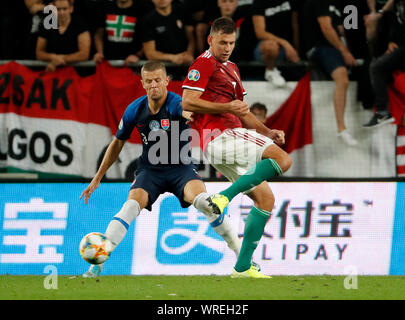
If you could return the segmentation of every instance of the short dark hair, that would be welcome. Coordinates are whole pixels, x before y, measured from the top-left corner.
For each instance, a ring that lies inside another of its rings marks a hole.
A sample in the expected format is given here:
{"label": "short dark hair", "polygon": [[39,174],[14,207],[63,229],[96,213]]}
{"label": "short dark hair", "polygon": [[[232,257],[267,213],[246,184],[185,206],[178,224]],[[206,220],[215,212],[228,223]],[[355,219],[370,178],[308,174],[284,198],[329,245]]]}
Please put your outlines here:
{"label": "short dark hair", "polygon": [[220,17],[213,21],[210,32],[210,34],[218,33],[221,32],[227,34],[231,34],[235,32],[236,32],[236,27],[234,21],[229,18],[224,17]]}
{"label": "short dark hair", "polygon": [[141,69],[141,75],[143,71],[153,71],[161,69],[162,70],[166,73],[166,68],[164,63],[160,61],[149,61],[143,65]]}
{"label": "short dark hair", "polygon": [[265,105],[263,103],[257,102],[253,104],[252,104],[250,108],[250,112],[251,111],[255,109],[263,111],[266,113],[267,113],[267,109]]}

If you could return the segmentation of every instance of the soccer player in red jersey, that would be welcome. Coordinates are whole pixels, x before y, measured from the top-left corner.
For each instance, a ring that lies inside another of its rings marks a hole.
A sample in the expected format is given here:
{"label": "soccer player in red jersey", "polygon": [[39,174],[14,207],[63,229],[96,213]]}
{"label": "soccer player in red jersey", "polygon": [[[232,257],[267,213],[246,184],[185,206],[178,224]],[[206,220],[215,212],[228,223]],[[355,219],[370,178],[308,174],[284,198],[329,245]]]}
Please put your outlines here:
{"label": "soccer player in red jersey", "polygon": [[274,195],[266,181],[282,174],[290,168],[292,161],[288,154],[278,146],[285,143],[283,131],[267,129],[249,110],[249,105],[243,101],[245,93],[237,66],[229,60],[235,45],[236,34],[234,22],[227,18],[218,18],[213,24],[208,38],[209,48],[206,52],[199,56],[190,67],[187,77],[183,83],[183,110],[194,112],[194,128],[199,131],[201,139],[201,146],[205,155],[212,165],[233,183],[229,188],[209,198],[215,208],[219,208],[217,214],[223,214],[223,210],[236,195],[242,192],[246,194],[254,201],[254,205],[247,218],[241,250],[231,277],[266,278],[271,277],[262,274],[251,262],[253,253],[264,232],[265,225],[270,217],[274,204]]}

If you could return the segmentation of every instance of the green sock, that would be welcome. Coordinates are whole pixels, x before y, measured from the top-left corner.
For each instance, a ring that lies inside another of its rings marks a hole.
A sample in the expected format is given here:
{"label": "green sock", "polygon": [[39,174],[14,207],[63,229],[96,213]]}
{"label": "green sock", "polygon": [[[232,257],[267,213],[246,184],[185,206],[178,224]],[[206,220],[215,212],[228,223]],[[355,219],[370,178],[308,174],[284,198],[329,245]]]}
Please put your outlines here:
{"label": "green sock", "polygon": [[264,181],[283,174],[281,169],[275,160],[271,159],[264,159],[256,164],[237,180],[228,188],[219,193],[225,196],[231,201],[236,195],[240,193],[248,190],[258,185]]}
{"label": "green sock", "polygon": [[244,231],[243,240],[240,253],[235,266],[235,270],[238,272],[242,272],[248,270],[251,266],[251,262],[253,253],[257,246],[264,232],[265,226],[270,216],[270,213],[266,211],[259,208],[253,207],[250,212],[247,218]]}

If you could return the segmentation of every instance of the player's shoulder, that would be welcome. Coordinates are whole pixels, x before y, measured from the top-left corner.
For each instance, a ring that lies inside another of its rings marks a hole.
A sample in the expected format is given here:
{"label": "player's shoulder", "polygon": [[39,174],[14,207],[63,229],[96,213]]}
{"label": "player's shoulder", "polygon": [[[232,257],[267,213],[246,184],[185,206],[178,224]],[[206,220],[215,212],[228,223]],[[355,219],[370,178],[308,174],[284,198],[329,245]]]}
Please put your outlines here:
{"label": "player's shoulder", "polygon": [[126,109],[126,113],[136,113],[141,109],[147,104],[147,94],[136,99],[129,104]]}
{"label": "player's shoulder", "polygon": [[168,91],[168,102],[171,103],[177,103],[182,100],[181,96],[178,94],[174,92],[170,91]]}
{"label": "player's shoulder", "polygon": [[231,61],[229,59],[226,63],[227,68],[236,72],[239,74],[240,74],[239,69],[236,63],[235,63]]}
{"label": "player's shoulder", "polygon": [[182,110],[181,103],[182,99],[181,96],[176,93],[169,91],[168,92],[166,107],[167,109],[171,114],[178,114],[180,109],[181,110]]}
{"label": "player's shoulder", "polygon": [[193,64],[196,65],[216,65],[216,61],[217,61],[214,56],[213,56],[209,50],[206,50],[206,51],[196,58],[196,59]]}
{"label": "player's shoulder", "polygon": [[186,78],[185,81],[196,81],[200,80],[201,77],[207,77],[217,69],[217,61],[209,51],[209,49],[202,54],[198,57],[196,59],[190,67]]}
{"label": "player's shoulder", "polygon": [[228,67],[239,70],[239,69],[236,63],[233,62],[229,60],[225,63],[229,66]]}

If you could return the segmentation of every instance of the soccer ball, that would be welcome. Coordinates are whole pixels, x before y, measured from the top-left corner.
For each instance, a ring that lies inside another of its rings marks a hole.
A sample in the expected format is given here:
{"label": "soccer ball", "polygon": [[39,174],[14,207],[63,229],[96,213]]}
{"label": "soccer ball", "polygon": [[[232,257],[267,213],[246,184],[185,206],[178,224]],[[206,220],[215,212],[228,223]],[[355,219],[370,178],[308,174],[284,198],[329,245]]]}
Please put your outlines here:
{"label": "soccer ball", "polygon": [[79,248],[80,254],[84,260],[91,264],[101,264],[105,262],[109,257],[111,253],[112,249],[112,245],[111,241],[106,238],[102,233],[93,232],[84,236],[80,243]]}

